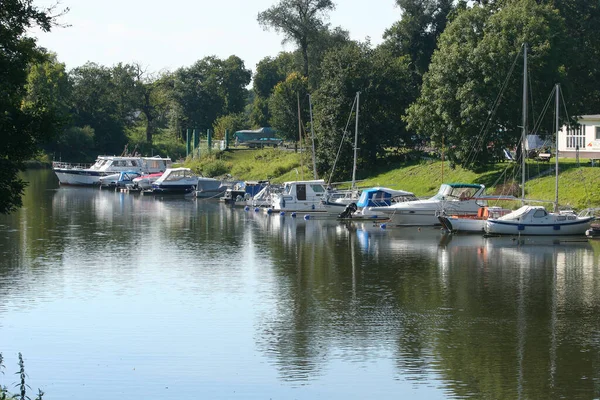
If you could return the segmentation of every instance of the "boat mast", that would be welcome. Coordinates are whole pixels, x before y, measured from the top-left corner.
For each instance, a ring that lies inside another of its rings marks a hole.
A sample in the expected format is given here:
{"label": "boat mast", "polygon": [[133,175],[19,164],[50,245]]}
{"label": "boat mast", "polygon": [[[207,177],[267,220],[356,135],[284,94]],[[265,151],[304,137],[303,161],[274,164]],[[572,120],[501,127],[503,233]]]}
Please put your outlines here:
{"label": "boat mast", "polygon": [[313,119],[312,108],[311,95],[309,94],[308,96],[309,100],[310,122],[311,133],[312,141],[312,150],[313,172],[313,176],[315,180],[318,179],[317,171],[316,166],[315,142],[315,141],[313,125]]}
{"label": "boat mast", "polygon": [[298,115],[298,120],[299,136],[300,152],[301,168],[302,180],[304,180],[303,158],[302,149],[303,145],[302,144],[302,124],[301,120],[300,109],[299,92],[297,92],[297,105],[298,111],[297,109]]}
{"label": "boat mast", "polygon": [[522,149],[521,153],[522,161],[522,172],[521,191],[522,205],[524,205],[525,193],[525,173],[526,175],[525,167],[526,151],[527,129],[527,43],[524,43],[524,59],[523,82],[523,94],[522,117],[522,136],[521,145]]}
{"label": "boat mast", "polygon": [[559,128],[559,102],[560,84],[556,84],[555,89],[556,93],[555,97],[556,103],[555,118],[556,116],[556,127],[555,150],[555,175],[556,173],[555,182],[555,193],[554,212],[558,212],[558,195],[559,197],[558,188],[559,173],[558,152],[558,148],[559,142],[558,144]]}
{"label": "boat mast", "polygon": [[357,155],[357,148],[358,132],[359,110],[359,98],[360,92],[356,92],[356,114],[355,129],[354,152],[353,170],[352,179],[352,189],[355,189],[356,185],[356,177]]}

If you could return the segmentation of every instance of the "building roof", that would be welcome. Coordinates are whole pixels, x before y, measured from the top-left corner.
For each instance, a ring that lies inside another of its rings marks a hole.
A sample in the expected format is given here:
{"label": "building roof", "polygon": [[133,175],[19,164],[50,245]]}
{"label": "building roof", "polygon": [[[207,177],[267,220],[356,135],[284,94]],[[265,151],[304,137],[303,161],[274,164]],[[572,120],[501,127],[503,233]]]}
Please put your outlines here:
{"label": "building roof", "polygon": [[592,115],[584,115],[578,116],[578,119],[581,120],[600,120],[600,114],[594,114]]}

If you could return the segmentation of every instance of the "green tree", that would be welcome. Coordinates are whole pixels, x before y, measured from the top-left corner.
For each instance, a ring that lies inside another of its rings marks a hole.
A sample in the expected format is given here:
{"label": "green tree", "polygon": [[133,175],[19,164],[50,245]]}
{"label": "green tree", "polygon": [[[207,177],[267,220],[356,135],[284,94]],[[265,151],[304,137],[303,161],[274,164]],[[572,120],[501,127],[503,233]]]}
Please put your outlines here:
{"label": "green tree", "polygon": [[[305,122],[309,120],[308,89],[308,79],[295,72],[289,75],[284,82],[277,84],[272,95],[269,100],[269,108],[272,114],[271,122],[271,126],[279,132],[281,138],[292,141],[299,141],[299,118],[302,124],[300,130],[302,130]],[[300,102],[300,118],[298,114],[298,102]]]}
{"label": "green tree", "polygon": [[289,74],[295,71],[294,62],[294,58],[292,53],[282,52],[276,58],[267,57],[259,61],[256,68],[256,71],[253,77],[253,90],[255,95],[252,101],[249,114],[250,124],[256,128],[266,126],[270,126],[271,113],[269,109],[268,100],[277,84],[284,81]]}
{"label": "green tree", "polygon": [[416,74],[421,76],[427,71],[431,57],[437,45],[437,41],[447,24],[448,16],[453,9],[453,0],[395,0],[401,11],[402,19],[384,32],[385,46],[397,56],[408,56],[411,61],[411,65]]}
{"label": "green tree", "polygon": [[315,42],[321,29],[328,26],[323,20],[328,17],[327,13],[335,8],[334,3],[330,0],[280,0],[279,3],[258,14],[258,22],[266,29],[273,28],[276,32],[280,32],[284,34],[284,43],[291,41],[298,45],[302,55],[303,61],[303,67],[302,72],[305,76],[309,77],[309,48]]}
{"label": "green tree", "polygon": [[567,80],[562,88],[565,93],[565,97],[573,102],[573,112],[580,115],[589,114],[597,114],[600,107],[600,39],[600,2],[594,1],[562,0],[547,0],[559,10],[561,15],[565,20],[566,30],[568,34],[568,46],[564,49],[567,53],[564,69]]}
{"label": "green tree", "polygon": [[21,199],[26,183],[18,177],[18,172],[23,169],[23,162],[35,156],[42,144],[60,129],[60,118],[55,107],[43,96],[31,97],[27,100],[27,87],[28,65],[45,61],[45,56],[36,45],[35,40],[27,35],[27,30],[36,25],[45,32],[49,32],[56,19],[51,10],[41,10],[33,5],[31,0],[2,0],[0,7],[0,134],[2,138],[0,142],[0,213],[9,213],[22,205]]}
{"label": "green tree", "polygon": [[247,127],[248,123],[246,119],[246,115],[243,113],[238,113],[236,114],[230,114],[219,117],[216,119],[213,125],[214,137],[216,139],[223,139],[225,135],[225,131],[227,131],[231,134],[239,130],[245,129]]}
{"label": "green tree", "polygon": [[94,138],[95,142],[94,148],[90,149],[89,158],[95,155],[91,152],[112,153],[120,153],[127,142],[125,130],[128,123],[132,123],[133,113],[131,105],[133,82],[131,76],[127,76],[128,70],[122,66],[115,67],[115,80],[111,69],[94,63],[88,63],[69,72],[72,81],[73,89],[72,101],[74,126],[81,127],[90,126],[95,132]]}
{"label": "green tree", "polygon": [[243,63],[237,56],[232,56],[224,61],[214,57],[206,57],[198,61],[192,67],[179,69],[172,75],[172,97],[174,101],[172,112],[174,119],[172,123],[180,128],[182,133],[184,129],[199,129],[203,131],[211,128],[215,120],[220,116],[232,113],[238,113],[244,111],[247,94],[246,86],[251,82],[251,72],[245,68]]}
{"label": "green tree", "polygon": [[[324,58],[329,51],[340,48],[351,42],[349,36],[349,32],[339,27],[332,29],[326,26],[325,26],[314,33],[315,37],[313,43],[309,48],[309,66],[311,73],[309,77],[309,89],[312,93],[321,85],[322,77],[321,66]],[[297,60],[301,52],[297,50],[294,54]]]}
{"label": "green tree", "polygon": [[380,156],[384,155],[387,148],[411,145],[411,139],[401,118],[412,97],[412,89],[408,62],[404,58],[396,57],[384,48],[373,50],[368,43],[351,43],[342,48],[329,52],[323,61],[322,68],[323,73],[322,82],[314,97],[315,110],[314,114],[315,132],[317,139],[317,167],[320,174],[331,174],[334,162],[336,166],[333,176],[335,180],[346,180],[350,178],[353,161],[353,154],[355,123],[355,114],[350,115],[355,94],[360,91],[358,144],[359,152],[358,166],[370,165],[374,166]]}
{"label": "green tree", "polygon": [[[425,75],[420,97],[408,110],[407,121],[409,126],[439,149],[444,145],[448,158],[453,162],[469,168],[476,168],[499,158],[503,148],[517,145],[520,136],[522,92],[519,73],[511,74],[511,81],[505,81],[525,41],[530,45],[529,65],[532,99],[546,99],[554,83],[561,81],[561,66],[564,61],[564,29],[562,19],[551,6],[537,4],[534,0],[518,0],[508,2],[500,8],[482,7],[477,5],[460,13],[448,26],[440,37],[439,48],[434,54],[429,70]],[[500,90],[506,83],[506,90]]]}

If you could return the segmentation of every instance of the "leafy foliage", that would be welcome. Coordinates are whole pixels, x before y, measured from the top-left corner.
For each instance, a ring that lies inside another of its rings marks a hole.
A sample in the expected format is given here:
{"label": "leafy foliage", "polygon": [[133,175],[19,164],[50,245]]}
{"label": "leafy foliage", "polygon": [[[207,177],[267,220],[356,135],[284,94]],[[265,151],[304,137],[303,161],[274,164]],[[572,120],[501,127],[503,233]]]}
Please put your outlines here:
{"label": "leafy foliage", "polygon": [[36,8],[30,0],[3,0],[0,9],[0,134],[2,138],[0,142],[0,213],[8,213],[21,206],[21,196],[26,184],[16,175],[23,167],[23,162],[35,156],[41,145],[55,134],[60,126],[60,117],[50,98],[40,95],[27,97],[27,79],[28,65],[33,62],[42,62],[47,58],[36,46],[35,40],[26,35],[29,28],[37,26],[44,31],[49,31],[55,19],[49,12]]}
{"label": "leafy foliage", "polygon": [[354,117],[349,117],[355,95],[360,92],[358,145],[360,158],[358,165],[375,164],[379,155],[383,155],[389,146],[404,146],[410,143],[411,139],[401,119],[404,110],[408,105],[407,101],[410,97],[411,81],[407,63],[401,58],[395,57],[385,49],[373,50],[364,45],[350,44],[340,49],[331,51],[325,58],[322,65],[323,83],[315,94],[315,130],[317,138],[317,167],[320,174],[331,174],[339,148],[340,152],[333,175],[335,180],[349,179],[353,161],[354,131]]}
{"label": "leafy foliage", "polygon": [[216,139],[224,139],[226,130],[230,135],[239,130],[241,130],[247,127],[247,122],[246,117],[244,113],[238,113],[236,114],[230,114],[219,117],[216,119],[213,125],[214,137]]}
{"label": "leafy foliage", "polygon": [[301,52],[303,59],[303,67],[302,72],[304,76],[309,77],[309,48],[316,40],[320,31],[328,25],[323,22],[327,16],[327,12],[332,10],[336,7],[331,0],[279,0],[281,2],[258,14],[258,21],[265,29],[272,28],[284,34],[284,42],[291,41],[297,44]]}
{"label": "leafy foliage", "polygon": [[[523,43],[527,42],[532,50],[529,58],[530,88],[533,99],[545,99],[552,88],[552,83],[561,81],[560,67],[563,63],[564,31],[562,20],[552,7],[538,4],[532,0],[520,0],[511,2],[498,10],[477,6],[461,12],[440,37],[439,49],[435,52],[428,72],[425,76],[419,99],[409,107],[407,118],[409,126],[439,149],[443,146],[449,159],[454,163],[473,169],[501,158],[502,148],[515,146],[520,138],[522,85],[518,74],[512,74],[510,81],[506,78],[519,53]],[[506,83],[506,91],[501,89]]]}
{"label": "leafy foliage", "polygon": [[309,121],[308,90],[308,79],[297,73],[292,73],[287,77],[285,81],[277,84],[269,101],[269,107],[272,113],[271,124],[279,133],[281,138],[292,141],[297,141],[300,139],[299,134],[299,129],[302,130],[299,126],[299,120],[304,121]]}
{"label": "leafy foliage", "polygon": [[244,112],[246,93],[245,86],[250,83],[251,72],[245,68],[243,63],[237,56],[232,56],[225,60],[221,60],[215,57],[207,57],[197,61],[192,67],[179,69],[172,75],[172,97],[175,103],[171,114],[175,119],[174,124],[182,130],[189,129],[199,129],[205,131],[212,127],[213,122],[220,116],[232,113]]}

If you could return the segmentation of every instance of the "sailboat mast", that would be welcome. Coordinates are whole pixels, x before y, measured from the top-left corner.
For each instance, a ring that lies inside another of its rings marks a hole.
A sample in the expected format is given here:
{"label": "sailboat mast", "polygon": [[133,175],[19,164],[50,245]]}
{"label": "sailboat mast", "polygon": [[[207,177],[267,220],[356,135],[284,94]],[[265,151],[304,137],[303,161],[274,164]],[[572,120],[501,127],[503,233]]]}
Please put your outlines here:
{"label": "sailboat mast", "polygon": [[315,139],[314,134],[313,121],[312,106],[311,95],[309,94],[308,96],[309,100],[310,122],[311,133],[312,141],[312,151],[313,171],[313,175],[314,179],[318,179],[318,177],[316,168],[316,164],[315,143]]}
{"label": "sailboat mast", "polygon": [[554,212],[558,212],[558,199],[559,194],[558,189],[559,171],[558,154],[558,148],[559,142],[558,144],[559,130],[559,101],[560,85],[556,84],[555,90],[556,94],[556,108],[555,112],[556,122],[555,154],[555,175],[556,173],[555,182],[555,193]]}
{"label": "sailboat mast", "polygon": [[522,171],[521,192],[522,204],[524,204],[525,194],[525,180],[526,172],[525,168],[526,152],[527,128],[527,43],[524,43],[524,59],[523,82],[523,94],[522,117],[522,136],[521,145],[522,149],[521,153],[522,161]]}
{"label": "sailboat mast", "polygon": [[298,120],[299,138],[300,152],[301,152],[300,156],[301,164],[301,168],[302,180],[304,180],[304,173],[303,160],[302,147],[303,149],[302,140],[302,125],[301,120],[300,109],[299,92],[297,92],[297,106]]}
{"label": "sailboat mast", "polygon": [[352,179],[352,189],[355,189],[356,185],[356,178],[357,156],[357,148],[358,132],[359,110],[359,98],[360,92],[357,92],[356,97],[356,114],[355,129],[354,152],[353,170]]}

